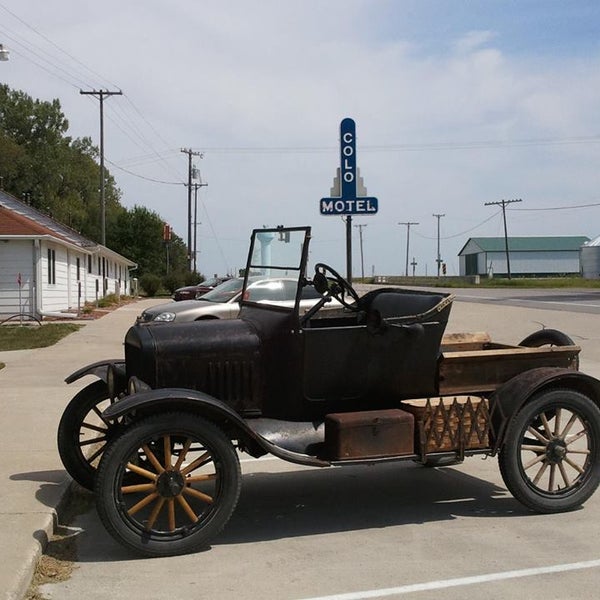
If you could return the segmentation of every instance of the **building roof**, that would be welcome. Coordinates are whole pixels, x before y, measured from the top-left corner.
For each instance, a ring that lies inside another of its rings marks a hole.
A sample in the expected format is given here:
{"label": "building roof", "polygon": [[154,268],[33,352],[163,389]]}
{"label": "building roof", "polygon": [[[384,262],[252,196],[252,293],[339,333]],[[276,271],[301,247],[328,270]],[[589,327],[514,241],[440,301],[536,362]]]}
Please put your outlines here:
{"label": "building roof", "polygon": [[[590,240],[585,236],[530,236],[528,237],[508,237],[508,244],[509,250],[513,252],[544,251],[577,251],[584,244]],[[476,245],[480,252],[505,252],[505,237],[473,237],[468,240],[459,253],[460,256],[468,245]]]}
{"label": "building roof", "polygon": [[600,236],[598,237],[585,243],[585,246],[588,247],[595,247],[600,246]]}
{"label": "building roof", "polygon": [[59,241],[75,246],[85,251],[93,253],[100,251],[105,255],[120,259],[132,267],[135,263],[113,251],[84,237],[76,231],[29,205],[20,201],[13,196],[0,190],[0,237],[9,237],[37,238],[44,236],[52,237]]}

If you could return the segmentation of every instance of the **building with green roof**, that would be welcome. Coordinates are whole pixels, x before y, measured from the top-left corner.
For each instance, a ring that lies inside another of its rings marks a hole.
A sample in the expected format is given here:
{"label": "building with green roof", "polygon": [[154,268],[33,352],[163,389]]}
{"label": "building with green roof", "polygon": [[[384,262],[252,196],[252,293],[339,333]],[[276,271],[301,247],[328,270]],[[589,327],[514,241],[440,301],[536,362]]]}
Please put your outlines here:
{"label": "building with green roof", "polygon": [[[585,236],[556,236],[552,237],[508,237],[508,246],[511,276],[532,277],[576,275],[580,274],[580,247],[590,240]],[[459,263],[460,275],[467,276],[481,275],[486,276],[507,276],[508,270],[505,241],[505,237],[473,237],[468,240],[459,253]]]}

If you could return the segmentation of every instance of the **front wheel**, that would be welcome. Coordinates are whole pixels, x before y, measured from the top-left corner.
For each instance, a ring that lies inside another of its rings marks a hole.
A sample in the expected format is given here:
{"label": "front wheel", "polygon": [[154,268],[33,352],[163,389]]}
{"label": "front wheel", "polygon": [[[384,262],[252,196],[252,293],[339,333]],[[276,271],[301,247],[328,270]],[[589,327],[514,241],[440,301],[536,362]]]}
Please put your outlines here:
{"label": "front wheel", "polygon": [[600,409],[589,397],[572,390],[556,389],[539,393],[514,416],[508,427],[504,444],[499,455],[499,466],[505,484],[514,497],[530,509],[543,513],[563,512],[577,508],[591,496],[600,483]]}
{"label": "front wheel", "polygon": [[232,443],[215,424],[195,415],[186,413],[170,413],[151,416],[138,422],[113,441],[103,456],[96,478],[96,504],[99,515],[108,532],[123,545],[146,556],[166,556],[190,553],[207,546],[212,538],[217,535],[228,521],[237,503],[241,486],[241,477],[238,457]]}

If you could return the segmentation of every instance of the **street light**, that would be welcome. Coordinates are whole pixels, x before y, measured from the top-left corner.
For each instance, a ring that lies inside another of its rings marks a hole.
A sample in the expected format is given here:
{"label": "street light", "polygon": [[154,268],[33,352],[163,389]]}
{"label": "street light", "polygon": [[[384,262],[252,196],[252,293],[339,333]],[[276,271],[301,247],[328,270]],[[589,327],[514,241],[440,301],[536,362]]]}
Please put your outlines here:
{"label": "street light", "polygon": [[1,43],[0,45],[0,61],[7,61],[9,60],[10,52],[6,49],[4,47]]}

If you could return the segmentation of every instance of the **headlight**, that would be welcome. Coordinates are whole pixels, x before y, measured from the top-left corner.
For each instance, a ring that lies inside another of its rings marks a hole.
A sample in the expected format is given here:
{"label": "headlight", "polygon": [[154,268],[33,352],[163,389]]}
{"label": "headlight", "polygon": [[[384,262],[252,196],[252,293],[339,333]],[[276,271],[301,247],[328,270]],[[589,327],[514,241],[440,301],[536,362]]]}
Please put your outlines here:
{"label": "headlight", "polygon": [[165,322],[170,322],[174,321],[176,317],[175,313],[171,312],[162,312],[164,313],[160,313],[152,320],[156,321]]}
{"label": "headlight", "polygon": [[126,375],[125,371],[122,367],[118,367],[113,364],[109,364],[107,371],[107,377],[106,381],[107,385],[109,398],[112,399],[116,398],[126,387]]}

